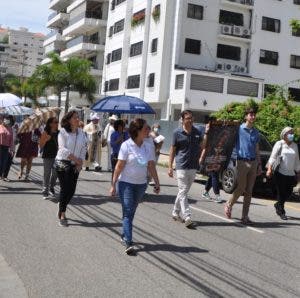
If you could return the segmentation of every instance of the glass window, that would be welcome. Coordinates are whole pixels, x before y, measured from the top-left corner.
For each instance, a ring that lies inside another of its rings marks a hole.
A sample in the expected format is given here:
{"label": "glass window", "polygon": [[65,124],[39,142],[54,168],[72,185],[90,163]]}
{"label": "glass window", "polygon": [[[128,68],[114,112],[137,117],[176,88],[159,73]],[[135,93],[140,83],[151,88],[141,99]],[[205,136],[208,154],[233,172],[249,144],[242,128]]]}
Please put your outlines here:
{"label": "glass window", "polygon": [[151,53],[153,53],[157,52],[158,39],[156,38],[154,39],[152,39],[151,46]]}
{"label": "glass window", "polygon": [[263,17],[262,20],[262,30],[264,30],[279,33],[280,31],[280,20],[266,17]]}
{"label": "glass window", "polygon": [[130,57],[136,56],[142,54],[143,42],[143,41],[136,43],[131,45],[130,50]]}
{"label": "glass window", "polygon": [[192,4],[189,3],[188,6],[187,17],[189,18],[201,20],[203,19],[203,6]]}
{"label": "glass window", "polygon": [[116,61],[121,60],[122,56],[122,48],[119,48],[119,49],[112,51],[111,56],[111,62],[112,62]]}
{"label": "glass window", "polygon": [[150,73],[148,77],[148,87],[154,87],[155,77],[155,73]]}
{"label": "glass window", "polygon": [[295,68],[300,69],[300,56],[292,55],[291,54],[290,61],[290,66],[291,68]]}
{"label": "glass window", "polygon": [[200,55],[199,54],[201,53],[201,41],[199,40],[192,39],[186,38],[185,41],[185,53],[196,54]]}
{"label": "glass window", "polygon": [[220,10],[219,18],[219,22],[220,24],[224,24],[240,26],[244,26],[243,14],[233,12],[224,10]]}
{"label": "glass window", "polygon": [[271,51],[265,50],[260,50],[260,57],[259,62],[264,64],[277,65],[278,65],[278,59],[279,57],[278,52]]}
{"label": "glass window", "polygon": [[139,88],[140,84],[140,75],[135,75],[131,76],[128,76],[127,81],[127,89],[130,89]]}
{"label": "glass window", "polygon": [[227,45],[222,44],[218,44],[217,47],[217,57],[220,58],[233,60],[240,61],[241,59],[241,48],[239,47]]}

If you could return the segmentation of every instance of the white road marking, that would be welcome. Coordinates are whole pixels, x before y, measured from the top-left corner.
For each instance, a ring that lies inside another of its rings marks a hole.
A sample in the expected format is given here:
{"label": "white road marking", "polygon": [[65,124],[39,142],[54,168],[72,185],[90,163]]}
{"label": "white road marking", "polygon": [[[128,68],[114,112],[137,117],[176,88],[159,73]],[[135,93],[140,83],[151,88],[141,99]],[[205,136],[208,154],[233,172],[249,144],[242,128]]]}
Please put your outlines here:
{"label": "white road marking", "polygon": [[[233,223],[237,225],[245,227],[244,226],[240,223],[231,219],[228,219],[226,218],[213,213],[197,207],[190,206],[191,209],[195,210],[208,215],[215,217],[224,221]],[[245,226],[248,229],[255,232],[263,234],[264,233],[265,233],[264,231],[259,229],[247,226]]]}

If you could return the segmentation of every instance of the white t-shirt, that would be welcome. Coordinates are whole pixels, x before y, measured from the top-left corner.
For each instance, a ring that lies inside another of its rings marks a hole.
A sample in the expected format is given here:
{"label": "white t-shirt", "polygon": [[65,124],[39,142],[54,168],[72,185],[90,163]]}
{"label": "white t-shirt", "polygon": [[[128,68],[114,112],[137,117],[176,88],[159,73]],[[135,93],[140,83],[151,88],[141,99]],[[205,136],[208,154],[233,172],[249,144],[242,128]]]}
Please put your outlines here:
{"label": "white t-shirt", "polygon": [[276,142],[273,148],[271,156],[268,162],[272,165],[275,161],[277,152],[279,151],[280,147],[281,146],[282,146],[281,155],[282,159],[278,171],[282,174],[288,176],[294,176],[296,170],[296,172],[300,171],[300,163],[298,149],[297,144],[293,142],[289,145],[285,142],[281,140],[281,141]]}
{"label": "white t-shirt", "polygon": [[148,142],[143,142],[142,147],[137,146],[135,142],[130,138],[130,139],[122,143],[119,153],[118,158],[120,160],[127,161],[124,168],[120,175],[119,180],[125,182],[133,184],[143,184],[147,183],[147,176],[148,162],[152,160],[154,161],[153,149]]}

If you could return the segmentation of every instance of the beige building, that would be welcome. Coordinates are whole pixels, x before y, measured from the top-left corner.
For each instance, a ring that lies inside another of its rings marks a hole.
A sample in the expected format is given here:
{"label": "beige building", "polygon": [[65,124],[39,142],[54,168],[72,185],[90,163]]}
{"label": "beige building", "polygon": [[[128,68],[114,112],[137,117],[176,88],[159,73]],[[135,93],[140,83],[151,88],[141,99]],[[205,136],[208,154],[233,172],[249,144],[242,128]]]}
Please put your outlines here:
{"label": "beige building", "polygon": [[0,71],[1,75],[9,74],[13,74],[19,77],[30,77],[38,65],[40,65],[44,57],[44,53],[43,44],[45,36],[41,33],[37,33],[29,32],[27,28],[19,28],[18,30],[7,28],[0,27]]}
{"label": "beige building", "polygon": [[[70,57],[80,57],[90,60],[92,64],[91,73],[96,79],[98,87],[98,94],[100,94],[101,88],[103,63],[105,46],[107,17],[109,0],[51,0],[49,6],[52,12],[48,18],[47,26],[51,31],[47,36],[44,43],[45,55],[52,52],[58,53],[62,59],[67,59]],[[81,98],[77,98],[76,105],[80,105]],[[45,58],[42,63],[48,63],[50,58]],[[75,102],[75,97],[79,97],[72,94],[72,101]]]}

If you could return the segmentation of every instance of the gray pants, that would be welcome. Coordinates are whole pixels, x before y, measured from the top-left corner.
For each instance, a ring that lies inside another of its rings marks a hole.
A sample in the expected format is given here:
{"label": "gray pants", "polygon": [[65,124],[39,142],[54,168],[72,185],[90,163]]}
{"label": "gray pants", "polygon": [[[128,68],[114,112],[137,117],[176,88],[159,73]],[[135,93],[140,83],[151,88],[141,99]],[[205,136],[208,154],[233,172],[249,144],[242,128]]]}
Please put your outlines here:
{"label": "gray pants", "polygon": [[43,193],[44,195],[48,195],[49,193],[49,189],[51,192],[54,188],[56,183],[57,178],[57,174],[55,170],[53,167],[55,159],[56,158],[43,158],[44,171],[43,188]]}
{"label": "gray pants", "polygon": [[174,206],[173,211],[173,213],[179,214],[181,210],[182,217],[185,221],[186,218],[191,216],[191,213],[188,202],[188,193],[194,181],[196,173],[196,170],[192,169],[188,170],[177,170],[176,172],[178,184],[178,192]]}

